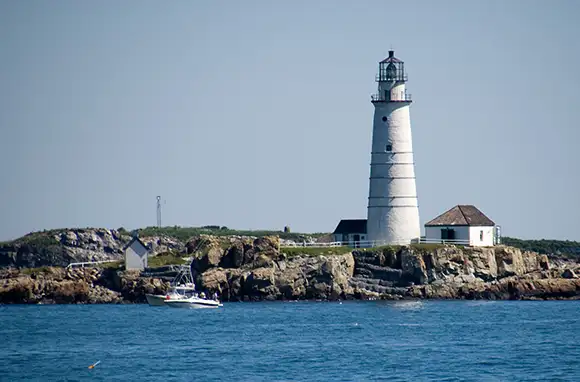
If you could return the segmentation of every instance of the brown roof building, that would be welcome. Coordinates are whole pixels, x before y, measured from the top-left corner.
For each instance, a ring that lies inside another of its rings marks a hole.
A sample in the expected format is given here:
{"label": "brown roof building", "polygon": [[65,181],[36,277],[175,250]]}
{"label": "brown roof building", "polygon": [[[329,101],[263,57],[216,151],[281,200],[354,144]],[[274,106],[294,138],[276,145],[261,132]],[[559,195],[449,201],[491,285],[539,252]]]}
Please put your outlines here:
{"label": "brown roof building", "polygon": [[425,226],[495,226],[495,223],[473,205],[457,205],[425,224]]}
{"label": "brown roof building", "polygon": [[495,223],[478,209],[472,205],[457,205],[440,215],[425,224],[425,240],[428,242],[441,242],[473,246],[492,246],[498,243],[499,235]]}

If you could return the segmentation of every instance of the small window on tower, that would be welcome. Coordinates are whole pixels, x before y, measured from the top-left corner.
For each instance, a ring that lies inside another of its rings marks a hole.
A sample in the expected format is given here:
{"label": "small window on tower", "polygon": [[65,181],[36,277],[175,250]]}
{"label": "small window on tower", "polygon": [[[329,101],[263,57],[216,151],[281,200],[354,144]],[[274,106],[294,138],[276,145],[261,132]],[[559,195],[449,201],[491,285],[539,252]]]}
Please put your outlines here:
{"label": "small window on tower", "polygon": [[382,119],[383,122],[386,122],[387,121],[387,117],[385,116],[383,116]]}
{"label": "small window on tower", "polygon": [[480,232],[480,241],[483,241],[483,237],[484,233],[482,229]]}
{"label": "small window on tower", "polygon": [[387,152],[391,152],[392,150],[392,146],[391,144],[387,144],[386,146],[386,150]]}

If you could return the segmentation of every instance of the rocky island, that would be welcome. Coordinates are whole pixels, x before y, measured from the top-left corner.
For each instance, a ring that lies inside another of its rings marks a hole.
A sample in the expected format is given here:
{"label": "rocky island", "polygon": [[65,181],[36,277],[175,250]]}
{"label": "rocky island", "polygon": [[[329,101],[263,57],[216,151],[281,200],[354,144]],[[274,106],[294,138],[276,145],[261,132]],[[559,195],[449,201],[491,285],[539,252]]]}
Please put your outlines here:
{"label": "rocky island", "polygon": [[[0,303],[145,303],[145,293],[161,294],[166,292],[179,264],[190,263],[198,289],[212,294],[216,291],[224,301],[390,299],[580,299],[580,264],[574,259],[547,255],[503,245],[486,248],[463,247],[454,245],[424,244],[358,249],[343,247],[291,247],[278,236],[252,236],[199,234],[186,240],[161,234],[140,237],[151,248],[150,267],[141,272],[123,270],[123,248],[131,238],[126,231],[101,229],[72,229],[34,233],[11,242],[0,244]],[[81,268],[67,267],[71,262],[117,260],[100,266]]]}

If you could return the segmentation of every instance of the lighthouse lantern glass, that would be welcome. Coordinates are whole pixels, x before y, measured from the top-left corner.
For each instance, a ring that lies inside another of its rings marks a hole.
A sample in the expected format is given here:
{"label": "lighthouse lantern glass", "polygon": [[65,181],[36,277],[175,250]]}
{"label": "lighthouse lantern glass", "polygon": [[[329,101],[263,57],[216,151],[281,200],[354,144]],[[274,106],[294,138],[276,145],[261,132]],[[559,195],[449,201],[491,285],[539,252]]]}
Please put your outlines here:
{"label": "lighthouse lantern glass", "polygon": [[397,73],[397,69],[395,65],[396,64],[391,63],[387,66],[386,73],[387,80],[392,80],[396,79]]}

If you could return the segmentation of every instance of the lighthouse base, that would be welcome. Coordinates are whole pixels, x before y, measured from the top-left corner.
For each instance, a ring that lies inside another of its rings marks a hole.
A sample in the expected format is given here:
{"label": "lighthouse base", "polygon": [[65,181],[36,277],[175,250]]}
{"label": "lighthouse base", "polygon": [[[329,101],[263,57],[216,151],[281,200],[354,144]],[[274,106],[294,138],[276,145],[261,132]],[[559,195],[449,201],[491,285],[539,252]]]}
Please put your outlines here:
{"label": "lighthouse base", "polygon": [[414,206],[401,206],[399,207],[382,208],[372,207],[368,208],[367,231],[367,237],[370,242],[373,242],[373,246],[388,245],[407,245],[420,239],[420,228],[418,207]]}

